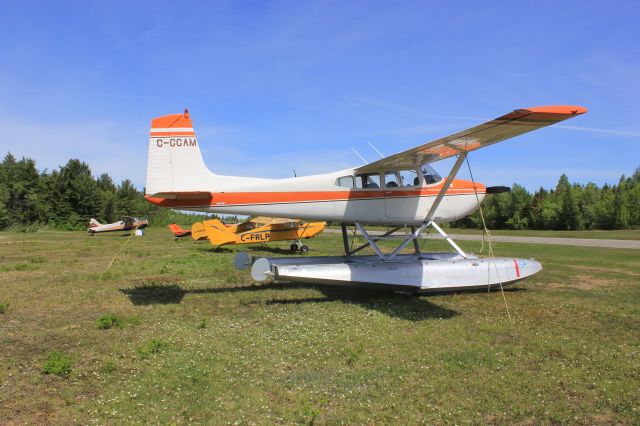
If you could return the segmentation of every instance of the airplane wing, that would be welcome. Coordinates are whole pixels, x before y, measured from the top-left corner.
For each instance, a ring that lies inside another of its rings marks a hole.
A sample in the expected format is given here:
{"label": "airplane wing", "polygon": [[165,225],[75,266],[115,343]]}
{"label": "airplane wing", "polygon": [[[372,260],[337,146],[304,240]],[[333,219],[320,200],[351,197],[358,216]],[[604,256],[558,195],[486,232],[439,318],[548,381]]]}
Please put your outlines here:
{"label": "airplane wing", "polygon": [[381,159],[355,169],[357,173],[379,171],[387,168],[391,170],[405,168],[409,169],[457,155],[461,151],[470,152],[519,135],[548,126],[587,112],[586,108],[579,106],[543,106],[517,110],[485,123],[454,134]]}
{"label": "airplane wing", "polygon": [[263,216],[259,216],[252,219],[249,221],[257,224],[266,225],[282,224],[289,223],[295,223],[300,221],[298,219],[280,218],[267,217]]}

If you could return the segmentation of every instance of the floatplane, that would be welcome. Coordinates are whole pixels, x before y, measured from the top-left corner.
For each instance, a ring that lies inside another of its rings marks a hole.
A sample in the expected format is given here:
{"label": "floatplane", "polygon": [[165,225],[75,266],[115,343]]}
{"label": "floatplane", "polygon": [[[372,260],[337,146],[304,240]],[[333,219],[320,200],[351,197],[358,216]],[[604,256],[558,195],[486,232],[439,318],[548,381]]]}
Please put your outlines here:
{"label": "floatplane", "polygon": [[[467,216],[477,209],[487,193],[502,191],[505,187],[492,187],[455,178],[469,153],[496,143],[586,113],[587,109],[580,106],[543,106],[519,109],[477,126],[415,147],[361,166],[319,175],[278,179],[216,175],[205,166],[188,111],[156,118],[151,123],[145,196],[148,201],[162,207],[227,214],[265,216],[328,221],[341,224],[344,255],[255,259],[242,252],[234,260],[237,268],[251,268],[251,275],[255,281],[269,280],[383,287],[405,292],[424,292],[481,288],[510,284],[535,274],[542,269],[541,264],[533,259],[507,258],[483,258],[464,252],[438,225]],[[444,253],[423,252],[418,242],[429,227],[446,238],[453,251]],[[440,176],[430,164],[451,157],[457,157],[447,177]],[[348,228],[353,226],[365,241],[355,248],[350,244]],[[364,225],[383,225],[391,228],[382,235],[371,235]],[[384,251],[379,244],[380,240],[397,240],[396,248]],[[373,255],[356,254],[367,247],[373,251]],[[413,242],[413,253],[402,252]]]}

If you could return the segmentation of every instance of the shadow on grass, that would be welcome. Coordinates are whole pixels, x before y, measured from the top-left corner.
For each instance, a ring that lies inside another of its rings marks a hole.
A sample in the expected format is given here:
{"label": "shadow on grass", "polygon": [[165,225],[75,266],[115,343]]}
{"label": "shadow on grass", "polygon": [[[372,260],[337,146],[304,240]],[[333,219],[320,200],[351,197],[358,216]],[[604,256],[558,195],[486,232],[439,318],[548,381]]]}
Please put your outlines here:
{"label": "shadow on grass", "polygon": [[268,289],[282,289],[295,288],[300,286],[285,284],[280,284],[271,286],[257,285],[253,285],[238,287],[228,287],[187,290],[175,284],[150,284],[131,288],[119,289],[122,293],[126,295],[134,305],[169,304],[176,304],[180,303],[186,294],[211,294],[222,293],[245,292],[258,291]]}
{"label": "shadow on grass", "polygon": [[187,290],[175,284],[163,285],[148,285],[119,290],[126,295],[134,305],[167,304],[179,304],[186,294],[207,294],[264,291],[273,290],[277,291],[304,288],[317,290],[323,293],[324,297],[314,297],[298,298],[292,297],[272,298],[264,301],[264,305],[291,305],[323,303],[338,301],[347,304],[357,305],[366,309],[375,310],[389,316],[414,321],[419,321],[427,319],[448,319],[460,314],[455,311],[432,303],[422,297],[400,295],[386,291],[376,291],[372,292],[365,289],[311,285],[303,283],[276,283],[276,284],[210,288]]}
{"label": "shadow on grass", "polygon": [[[486,287],[482,288],[468,289],[462,289],[454,291],[449,290],[437,291],[428,292],[428,296],[433,298],[446,296],[450,296],[453,294],[467,294],[469,295],[481,293],[492,293],[501,291],[499,286],[492,285],[490,289]],[[527,291],[527,289],[523,287],[516,287],[504,286],[502,290],[505,293],[514,293],[522,291]]]}
{"label": "shadow on grass", "polygon": [[228,248],[218,246],[218,247],[211,246],[207,248],[198,248],[199,251],[210,253],[232,253],[233,251]]}
{"label": "shadow on grass", "polygon": [[248,247],[249,250],[255,252],[266,252],[276,254],[288,255],[290,256],[297,255],[301,253],[290,250],[290,248],[285,248],[269,246],[265,245],[263,246],[257,245],[259,246],[252,246]]}

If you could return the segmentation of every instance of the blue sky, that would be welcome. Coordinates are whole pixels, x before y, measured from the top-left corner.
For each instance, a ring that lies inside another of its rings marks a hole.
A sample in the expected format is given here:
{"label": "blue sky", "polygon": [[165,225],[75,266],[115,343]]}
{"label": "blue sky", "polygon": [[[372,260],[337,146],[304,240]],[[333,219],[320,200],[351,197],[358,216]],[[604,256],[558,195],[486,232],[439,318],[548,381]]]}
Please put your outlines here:
{"label": "blue sky", "polygon": [[[33,2],[0,0],[0,25],[6,38],[0,53],[0,152],[34,158],[40,168],[52,169],[75,157],[88,162],[95,174],[109,172],[117,181],[129,177],[141,188],[144,184],[150,118],[189,109],[208,165],[216,173],[271,177],[282,177],[331,171],[359,164],[352,147],[371,160],[378,157],[366,142],[389,154],[450,134],[519,108],[547,104],[573,104],[587,106],[591,112],[554,128],[544,129],[473,153],[470,158],[476,180],[489,184],[521,183],[530,189],[555,186],[561,172],[578,182],[614,183],[640,166],[640,48],[640,3],[635,1],[531,2],[321,1],[315,2],[223,1]],[[451,163],[435,164],[444,173]]]}

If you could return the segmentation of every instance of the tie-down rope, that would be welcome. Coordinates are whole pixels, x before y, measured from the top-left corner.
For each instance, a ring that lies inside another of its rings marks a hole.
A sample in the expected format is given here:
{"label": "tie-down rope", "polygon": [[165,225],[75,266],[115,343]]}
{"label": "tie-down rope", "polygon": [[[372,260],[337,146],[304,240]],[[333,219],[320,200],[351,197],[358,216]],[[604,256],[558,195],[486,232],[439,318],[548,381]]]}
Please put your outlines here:
{"label": "tie-down rope", "polygon": [[[489,259],[490,265],[488,271],[488,281],[490,272],[491,263],[495,258],[492,246],[491,234],[486,224],[483,212],[479,198],[476,185],[467,155],[465,159],[467,164],[472,182],[480,216],[483,227],[482,243],[481,244],[480,254],[484,251],[485,236],[486,236],[489,252]],[[502,283],[497,266],[494,260],[493,264],[495,268],[507,315],[510,323],[513,324]],[[490,289],[490,284],[488,283],[488,292]]]}

